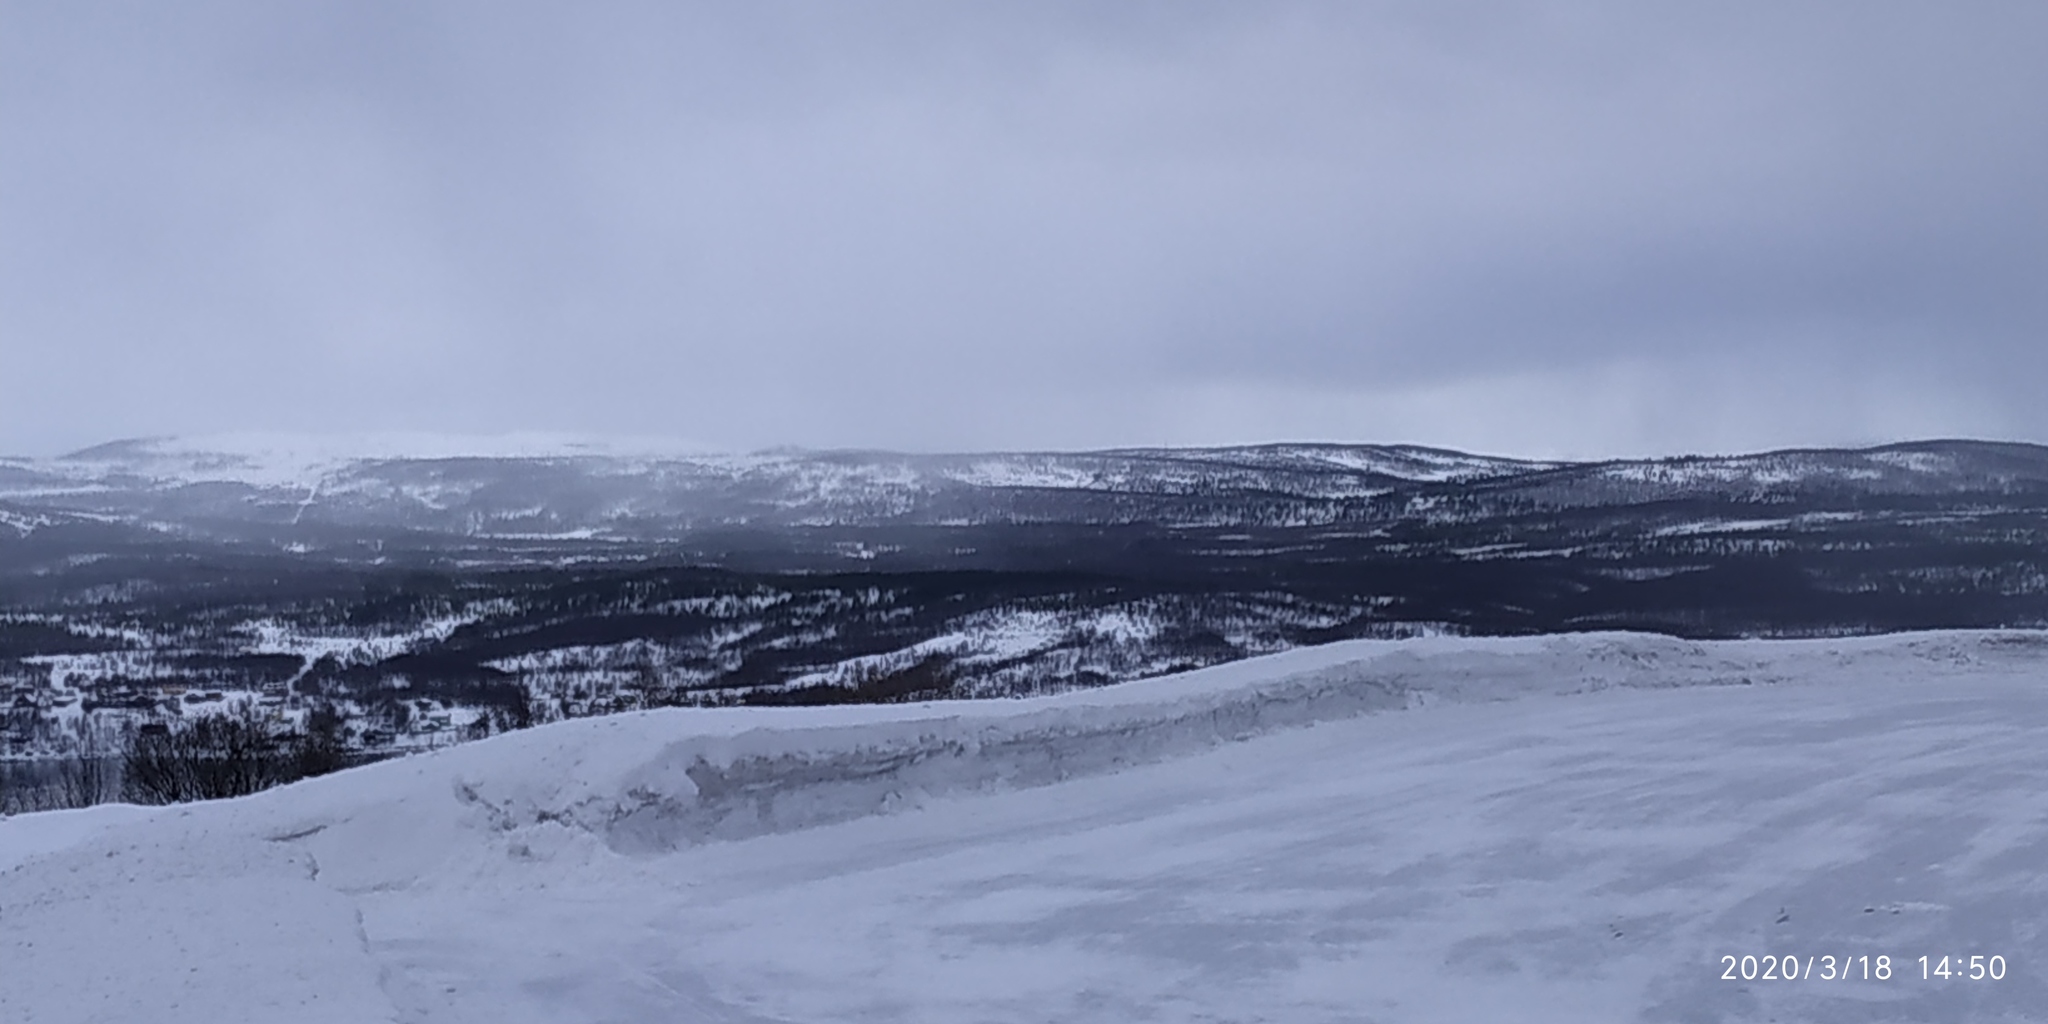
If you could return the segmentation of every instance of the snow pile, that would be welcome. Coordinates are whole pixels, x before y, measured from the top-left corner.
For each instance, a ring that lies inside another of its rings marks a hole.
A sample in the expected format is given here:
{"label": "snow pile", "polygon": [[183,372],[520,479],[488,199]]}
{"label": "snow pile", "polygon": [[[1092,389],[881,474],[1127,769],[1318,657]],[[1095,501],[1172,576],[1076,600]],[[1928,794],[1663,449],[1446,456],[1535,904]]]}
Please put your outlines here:
{"label": "snow pile", "polygon": [[[1854,640],[1702,643],[1620,634],[1485,641],[1448,638],[1342,643],[1120,686],[1028,700],[818,708],[674,710],[566,722],[212,805],[31,815],[0,822],[0,1021],[759,1021],[1869,1019],[2020,1020],[2047,1001],[2039,862],[2048,851],[2047,635],[1963,632]],[[1719,955],[1888,955],[1912,983],[1723,983]],[[1997,985],[1951,989],[1919,979],[1921,954],[2003,954],[2013,975]]]}
{"label": "snow pile", "polygon": [[[587,734],[573,739],[554,729],[507,738],[496,746],[530,746],[514,762],[548,769],[508,769],[505,750],[462,751],[451,768],[463,799],[486,810],[496,827],[507,830],[551,822],[573,823],[620,851],[645,852],[816,826],[914,806],[931,797],[1046,784],[1186,755],[1266,733],[1395,709],[1626,688],[1666,688],[1784,683],[1821,674],[1852,674],[1900,653],[1898,641],[1781,643],[1767,652],[1647,636],[1594,634],[1580,637],[1475,641],[1452,637],[1340,643],[1118,686],[1025,700],[818,708],[669,710],[572,724]],[[1920,657],[2000,658],[2013,651],[2026,671],[2043,652],[2017,640],[1989,647],[1971,640],[1913,641],[1902,649]],[[556,762],[563,747],[604,747],[614,759],[597,772],[593,761]]]}

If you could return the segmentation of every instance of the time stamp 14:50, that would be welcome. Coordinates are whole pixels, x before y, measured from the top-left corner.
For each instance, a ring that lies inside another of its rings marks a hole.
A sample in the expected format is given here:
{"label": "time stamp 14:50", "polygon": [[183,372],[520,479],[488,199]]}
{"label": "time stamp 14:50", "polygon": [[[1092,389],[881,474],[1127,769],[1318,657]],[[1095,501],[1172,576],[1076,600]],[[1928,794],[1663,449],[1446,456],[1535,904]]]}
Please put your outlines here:
{"label": "time stamp 14:50", "polygon": [[[1910,978],[1914,961],[1899,960],[1896,964],[1889,955],[1863,956],[1724,955],[1719,959],[1724,968],[1721,980],[1742,981],[1769,980],[1850,980],[1890,981],[1897,977]],[[1916,960],[1922,980],[1996,981],[2006,978],[2007,959],[2000,955],[1945,956],[1921,956]]]}

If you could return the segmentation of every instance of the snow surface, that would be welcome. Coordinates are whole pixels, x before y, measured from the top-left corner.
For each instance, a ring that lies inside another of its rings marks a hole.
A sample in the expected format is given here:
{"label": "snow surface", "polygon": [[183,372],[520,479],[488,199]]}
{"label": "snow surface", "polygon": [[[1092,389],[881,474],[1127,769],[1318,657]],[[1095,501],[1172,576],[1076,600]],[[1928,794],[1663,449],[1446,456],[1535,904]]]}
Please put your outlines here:
{"label": "snow surface", "polygon": [[[1636,635],[1348,642],[1132,684],[1032,700],[794,709],[672,710],[561,723],[225,802],[151,811],[111,807],[0,820],[0,1020],[202,1022],[906,1021],[2003,1021],[2047,1019],[2048,634],[1950,633],[1853,640],[1696,643]],[[1721,955],[1891,956],[1892,980],[1721,981]],[[2003,955],[2008,975],[1999,982],[1921,981],[1918,956]]]}

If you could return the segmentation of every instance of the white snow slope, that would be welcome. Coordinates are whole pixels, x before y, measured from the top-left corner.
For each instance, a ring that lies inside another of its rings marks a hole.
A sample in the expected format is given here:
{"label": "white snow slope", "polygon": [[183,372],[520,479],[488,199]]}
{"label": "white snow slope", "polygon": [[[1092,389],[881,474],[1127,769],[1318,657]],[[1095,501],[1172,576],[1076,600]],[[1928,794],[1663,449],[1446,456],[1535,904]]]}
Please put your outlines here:
{"label": "white snow slope", "polygon": [[[1344,643],[1112,688],[1026,701],[816,709],[669,711],[563,723],[226,802],[150,811],[121,807],[0,821],[0,1022],[736,1022],[2048,1021],[2048,635],[1958,632],[1846,641],[1693,643],[1635,635]],[[1921,957],[2002,956],[2003,980],[1922,979]],[[1797,956],[1800,980],[1722,980],[1725,956]],[[1844,959],[1889,956],[1890,979],[1833,978]]]}

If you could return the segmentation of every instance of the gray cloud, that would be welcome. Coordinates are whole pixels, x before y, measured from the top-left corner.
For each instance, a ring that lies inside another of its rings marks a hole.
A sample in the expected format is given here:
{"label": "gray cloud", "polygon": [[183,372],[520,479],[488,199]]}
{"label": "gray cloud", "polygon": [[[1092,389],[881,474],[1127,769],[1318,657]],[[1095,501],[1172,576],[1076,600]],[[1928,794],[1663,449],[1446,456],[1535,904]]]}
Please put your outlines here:
{"label": "gray cloud", "polygon": [[877,445],[928,449],[1323,438],[1424,441],[1527,454],[1596,454],[1865,441],[1938,433],[2048,440],[2048,343],[2048,73],[2032,51],[2048,24],[2039,5],[1717,5],[1686,11],[1630,5],[777,5],[349,3],[128,5],[5,2],[0,19],[0,448],[41,453],[128,434],[250,429],[560,430],[678,435],[726,445]]}

